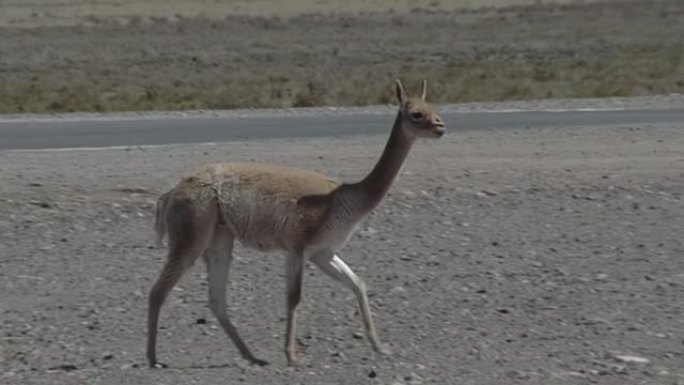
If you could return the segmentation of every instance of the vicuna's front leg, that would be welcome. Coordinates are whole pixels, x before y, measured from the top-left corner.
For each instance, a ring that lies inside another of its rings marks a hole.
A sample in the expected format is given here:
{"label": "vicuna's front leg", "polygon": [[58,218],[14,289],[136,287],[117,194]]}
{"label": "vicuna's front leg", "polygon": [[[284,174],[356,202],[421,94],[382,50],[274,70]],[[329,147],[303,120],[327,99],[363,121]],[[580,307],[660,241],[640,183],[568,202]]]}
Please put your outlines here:
{"label": "vicuna's front leg", "polygon": [[297,328],[297,310],[301,296],[303,269],[303,258],[298,255],[290,255],[286,260],[285,277],[286,275],[286,287],[287,319],[286,334],[285,351],[289,366],[294,366],[298,365],[297,348],[296,344]]}
{"label": "vicuna's front leg", "polygon": [[365,284],[351,269],[343,260],[333,253],[322,253],[313,257],[311,261],[324,271],[329,276],[353,291],[357,299],[364,325],[367,337],[375,351],[382,354],[390,354],[389,348],[380,343],[376,333],[368,301]]}
{"label": "vicuna's front leg", "polygon": [[233,235],[229,233],[228,229],[220,226],[216,228],[211,243],[203,255],[207,268],[209,291],[209,305],[212,312],[219,322],[223,329],[238,349],[244,359],[261,366],[269,364],[268,362],[254,357],[238,333],[235,327],[228,317],[226,309],[226,286],[229,274],[230,266],[232,261]]}

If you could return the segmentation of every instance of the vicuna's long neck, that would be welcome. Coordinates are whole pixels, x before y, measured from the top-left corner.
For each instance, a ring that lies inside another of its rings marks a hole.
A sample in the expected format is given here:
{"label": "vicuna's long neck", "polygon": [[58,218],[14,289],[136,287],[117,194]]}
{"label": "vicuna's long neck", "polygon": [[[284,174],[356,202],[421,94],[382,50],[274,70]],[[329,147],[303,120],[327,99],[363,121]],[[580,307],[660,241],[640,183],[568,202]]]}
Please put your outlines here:
{"label": "vicuna's long neck", "polygon": [[384,198],[400,170],[402,165],[408,154],[413,143],[413,138],[407,136],[402,128],[402,116],[400,111],[396,118],[388,141],[380,158],[370,173],[361,181],[357,183],[349,185],[349,192],[354,201],[355,210],[358,215],[365,215],[376,207]]}

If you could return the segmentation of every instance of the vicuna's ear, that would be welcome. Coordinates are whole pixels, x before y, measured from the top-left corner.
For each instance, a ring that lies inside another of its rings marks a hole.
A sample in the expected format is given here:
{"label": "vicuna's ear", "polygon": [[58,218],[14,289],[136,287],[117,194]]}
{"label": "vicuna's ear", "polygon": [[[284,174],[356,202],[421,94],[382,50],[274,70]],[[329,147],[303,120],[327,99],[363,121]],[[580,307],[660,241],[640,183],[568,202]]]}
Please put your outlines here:
{"label": "vicuna's ear", "polygon": [[427,82],[424,78],[422,81],[422,82],[421,98],[424,102],[426,98],[427,86]]}
{"label": "vicuna's ear", "polygon": [[395,84],[396,95],[398,100],[401,105],[405,99],[405,94],[404,89],[399,79],[396,79]]}

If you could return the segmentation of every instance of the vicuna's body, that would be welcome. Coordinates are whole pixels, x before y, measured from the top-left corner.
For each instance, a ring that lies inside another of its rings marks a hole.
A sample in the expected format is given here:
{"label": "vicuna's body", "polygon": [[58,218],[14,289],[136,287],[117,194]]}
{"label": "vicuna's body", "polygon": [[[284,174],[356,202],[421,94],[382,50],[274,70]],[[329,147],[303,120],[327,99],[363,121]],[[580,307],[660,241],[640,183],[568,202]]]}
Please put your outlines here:
{"label": "vicuna's body", "polygon": [[234,240],[257,250],[281,250],[286,254],[287,312],[286,355],[290,364],[296,364],[296,312],[300,297],[304,262],[309,259],[331,277],[354,291],[358,300],[368,338],[375,350],[382,353],[388,352],[376,336],[364,284],[337,255],[354,231],[358,223],[382,200],[402,165],[414,140],[418,137],[440,137],[444,132],[444,124],[425,102],[425,82],[421,99],[406,99],[401,84],[397,81],[397,93],[401,106],[384,152],[374,169],[360,183],[346,184],[317,173],[280,166],[251,163],[230,163],[209,165],[184,178],[169,191],[159,196],[155,225],[159,244],[167,233],[169,241],[168,261],[150,293],[147,354],[150,366],[156,366],[156,335],[160,309],[170,290],[200,255],[207,263],[210,308],[245,359],[257,364],[266,364],[252,355],[226,314],[225,291]]}
{"label": "vicuna's body", "polygon": [[[342,183],[317,173],[274,165],[254,163],[209,164],[190,176],[184,178],[168,193],[166,207],[177,212],[185,205],[191,205],[202,222],[214,222],[225,227],[244,246],[263,251],[279,250],[308,257],[319,251],[316,246],[317,239],[326,247],[338,250],[351,233],[352,229],[361,218],[354,218],[352,213],[341,210],[331,210],[335,204],[332,192],[341,187]],[[168,229],[160,227],[158,237],[162,237]],[[342,238],[332,244],[328,240],[334,237]],[[327,218],[331,214],[336,214],[334,218]],[[175,233],[169,232],[170,237],[174,237]]]}

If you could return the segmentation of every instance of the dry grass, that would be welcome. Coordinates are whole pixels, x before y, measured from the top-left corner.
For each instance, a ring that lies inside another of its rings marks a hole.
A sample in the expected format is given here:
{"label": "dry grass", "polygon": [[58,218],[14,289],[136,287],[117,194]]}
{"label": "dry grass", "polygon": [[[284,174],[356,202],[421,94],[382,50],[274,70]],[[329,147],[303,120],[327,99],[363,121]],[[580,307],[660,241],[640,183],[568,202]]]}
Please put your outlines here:
{"label": "dry grass", "polygon": [[[426,9],[451,11],[469,8],[500,7],[520,5],[584,3],[596,2],[596,0],[375,0],[371,1],[357,0],[168,0],[87,0],[83,1],[69,0],[14,0],[2,5],[0,16],[0,26],[34,27],[38,26],[77,25],[90,21],[94,18],[105,18],[124,21],[132,16],[170,18],[181,17],[203,17],[219,19],[232,15],[251,16],[270,16],[289,17],[309,13],[345,13],[356,14],[366,12],[406,12],[416,9]],[[615,2],[622,0],[611,0]]]}
{"label": "dry grass", "polygon": [[411,12],[386,12],[351,15],[301,15],[288,18],[274,17],[229,16],[220,19],[177,17],[173,19],[129,17],[125,21],[92,17],[87,25],[0,29],[0,68],[2,72],[0,112],[99,111],[333,105],[365,105],[391,102],[391,80],[398,76],[410,83],[424,77],[430,80],[432,101],[447,102],[569,97],[624,96],[684,92],[684,22],[684,4],[678,1],[653,2],[580,4],[451,11],[415,10]]}

